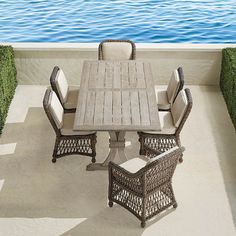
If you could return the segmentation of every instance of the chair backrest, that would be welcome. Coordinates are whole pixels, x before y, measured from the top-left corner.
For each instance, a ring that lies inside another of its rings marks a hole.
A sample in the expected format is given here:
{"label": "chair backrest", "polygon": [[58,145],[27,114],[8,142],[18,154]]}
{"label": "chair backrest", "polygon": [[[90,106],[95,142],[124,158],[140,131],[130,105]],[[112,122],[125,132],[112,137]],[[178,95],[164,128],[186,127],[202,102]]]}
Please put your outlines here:
{"label": "chair backrest", "polygon": [[170,181],[174,173],[177,164],[179,159],[182,157],[182,154],[185,148],[176,146],[165,152],[151,159],[143,169],[145,169],[146,179],[146,190],[152,189]]}
{"label": "chair backrest", "polygon": [[175,150],[176,150],[180,147],[176,146],[158,155],[156,155],[156,156],[151,158],[147,161],[147,165],[148,165],[153,162],[157,160],[159,160],[164,156],[165,156],[170,153],[174,151]]}
{"label": "chair backrest", "polygon": [[193,104],[191,93],[189,89],[187,88],[185,89],[180,91],[175,100],[172,107],[171,108],[171,112],[173,120],[173,122],[176,128],[176,134],[180,133],[181,130],[184,124],[187,119],[192,108],[192,102]]}
{"label": "chair backrest", "polygon": [[60,129],[62,128],[63,124],[63,119],[64,111],[62,106],[55,92],[50,89],[47,89],[44,96],[43,102],[43,106],[48,118],[54,129],[57,134],[60,134]]}
{"label": "chair backrest", "polygon": [[176,95],[173,101],[174,102],[179,92],[183,89],[184,85],[184,75],[183,68],[182,67],[178,67],[177,71],[178,71],[179,78],[180,84],[179,82],[179,87],[177,91]]}
{"label": "chair backrest", "polygon": [[167,98],[169,103],[172,104],[179,88],[180,83],[179,74],[177,69],[175,69],[172,73],[171,77],[168,84],[167,91]]}
{"label": "chair backrest", "polygon": [[68,90],[69,88],[67,80],[63,71],[57,66],[55,66],[50,77],[50,80],[51,86],[53,90],[57,95],[60,100],[60,101],[62,105],[66,102],[68,94]]}
{"label": "chair backrest", "polygon": [[132,41],[128,40],[104,40],[99,44],[98,51],[98,59],[101,60],[134,60],[136,57],[136,49],[135,45]]}
{"label": "chair backrest", "polygon": [[184,76],[182,67],[178,67],[180,68],[174,70],[172,73],[167,89],[167,95],[168,101],[171,105],[174,102],[179,92],[183,89],[184,83]]}

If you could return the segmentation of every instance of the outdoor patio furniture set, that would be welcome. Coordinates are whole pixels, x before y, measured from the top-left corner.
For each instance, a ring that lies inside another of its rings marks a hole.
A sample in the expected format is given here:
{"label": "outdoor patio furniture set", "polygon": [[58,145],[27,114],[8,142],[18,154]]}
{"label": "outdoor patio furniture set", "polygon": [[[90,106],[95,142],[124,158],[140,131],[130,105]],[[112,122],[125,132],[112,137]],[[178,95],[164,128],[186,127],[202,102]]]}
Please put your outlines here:
{"label": "outdoor patio furniture set", "polygon": [[[141,227],[145,226],[147,220],[171,206],[177,207],[171,182],[174,171],[178,162],[183,162],[182,158],[184,149],[181,144],[179,135],[192,108],[192,97],[189,89],[183,89],[184,83],[183,69],[180,67],[173,72],[166,90],[161,90],[158,86],[154,86],[150,63],[142,60],[136,60],[136,51],[135,44],[128,40],[107,40],[100,43],[98,50],[98,61],[84,61],[80,87],[69,87],[63,71],[59,67],[55,66],[50,78],[51,88],[46,91],[43,102],[44,109],[56,134],[56,138],[52,162],[56,162],[57,158],[68,155],[78,154],[92,157],[92,163],[87,166],[87,170],[108,170],[109,176],[109,183],[108,198],[110,207],[116,202],[127,209],[141,220]],[[110,134],[109,147],[110,151],[103,163],[95,163],[96,149],[96,131],[106,131]],[[128,160],[125,154],[125,134],[129,131],[138,131],[140,146],[140,155],[146,155]],[[118,165],[114,161],[116,156],[120,157],[122,164]]]}

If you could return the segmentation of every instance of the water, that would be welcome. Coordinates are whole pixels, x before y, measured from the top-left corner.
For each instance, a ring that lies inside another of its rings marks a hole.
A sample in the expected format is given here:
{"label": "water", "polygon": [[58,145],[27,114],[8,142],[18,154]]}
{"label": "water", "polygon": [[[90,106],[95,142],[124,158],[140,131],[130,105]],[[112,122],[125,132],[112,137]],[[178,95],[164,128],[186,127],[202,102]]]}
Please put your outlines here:
{"label": "water", "polygon": [[0,0],[0,42],[99,42],[102,40],[110,38],[115,39],[129,39],[135,42],[168,43],[236,43],[236,0],[194,0],[190,1],[180,0],[66,0]]}

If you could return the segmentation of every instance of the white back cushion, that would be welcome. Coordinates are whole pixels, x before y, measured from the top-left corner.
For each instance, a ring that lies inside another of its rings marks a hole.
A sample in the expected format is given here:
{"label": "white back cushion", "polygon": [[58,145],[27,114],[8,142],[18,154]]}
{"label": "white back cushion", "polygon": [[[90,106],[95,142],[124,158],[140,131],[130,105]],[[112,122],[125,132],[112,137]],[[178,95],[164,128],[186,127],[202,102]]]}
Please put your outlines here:
{"label": "white back cushion", "polygon": [[162,153],[163,154],[158,155],[155,157],[154,157],[149,160],[148,159],[147,165],[161,158],[167,154],[168,154],[178,149],[180,147],[176,146],[172,148],[167,151]]}
{"label": "white back cushion", "polygon": [[187,108],[188,102],[186,94],[184,90],[180,91],[171,109],[172,116],[175,127],[178,127],[181,121],[182,120]]}
{"label": "white back cushion", "polygon": [[178,71],[176,70],[174,70],[171,76],[167,89],[167,94],[168,102],[171,104],[173,101],[177,93],[178,89],[180,85],[180,81]]}
{"label": "white back cushion", "polygon": [[132,52],[132,46],[130,43],[126,42],[106,42],[102,44],[103,58],[105,60],[128,60],[131,58]]}
{"label": "white back cushion", "polygon": [[63,71],[60,69],[57,74],[57,76],[55,80],[57,89],[60,97],[60,101],[61,100],[63,104],[67,101],[68,91],[68,83]]}
{"label": "white back cushion", "polygon": [[63,125],[63,117],[64,111],[62,106],[55,92],[53,91],[52,90],[50,95],[49,102],[49,110],[56,124],[58,129],[61,129]]}

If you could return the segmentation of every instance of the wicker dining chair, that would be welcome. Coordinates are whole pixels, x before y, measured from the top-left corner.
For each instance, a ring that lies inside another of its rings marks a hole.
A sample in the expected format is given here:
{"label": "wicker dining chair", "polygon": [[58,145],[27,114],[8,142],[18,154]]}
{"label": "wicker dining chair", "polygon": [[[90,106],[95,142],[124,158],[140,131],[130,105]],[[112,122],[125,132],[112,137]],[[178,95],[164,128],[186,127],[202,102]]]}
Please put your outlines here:
{"label": "wicker dining chair", "polygon": [[75,113],[65,113],[61,104],[55,92],[50,89],[47,89],[44,96],[43,102],[43,106],[46,114],[56,134],[56,139],[53,152],[52,158],[52,162],[55,163],[57,158],[64,156],[75,154],[78,154],[92,157],[92,163],[96,162],[95,155],[96,157],[96,152],[95,148],[96,142],[96,132],[73,131],[73,125]]}
{"label": "wicker dining chair", "polygon": [[172,177],[179,159],[182,158],[182,153],[184,148],[175,147],[146,161],[140,158],[135,158],[127,161],[120,165],[110,162],[108,166],[109,176],[109,187],[108,194],[109,206],[113,207],[113,202],[117,203],[125,208],[137,217],[141,222],[141,227],[145,227],[146,221],[170,207],[170,206],[177,207],[177,203],[174,194],[172,186]]}
{"label": "wicker dining chair", "polygon": [[161,89],[159,86],[155,86],[155,91],[157,100],[158,108],[158,109],[162,111],[166,111],[170,110],[171,106],[175,100],[179,92],[183,89],[184,83],[184,76],[182,67],[177,68],[179,69],[174,70],[169,81],[168,85],[166,90]]}
{"label": "wicker dining chair", "polygon": [[[190,90],[187,88],[180,91],[173,104],[170,111],[171,112],[167,111],[159,112],[159,116],[161,125],[161,131],[149,132],[138,132],[140,145],[140,155],[145,155],[147,151],[147,147],[154,149],[162,153],[166,151],[175,146],[181,146],[180,133],[187,119],[192,108],[192,98]],[[180,158],[180,163],[184,159]]]}
{"label": "wicker dining chair", "polygon": [[98,60],[135,60],[136,56],[136,48],[135,43],[129,40],[104,40],[99,44],[98,51]]}
{"label": "wicker dining chair", "polygon": [[53,70],[50,77],[50,83],[53,91],[55,92],[59,99],[64,109],[65,113],[72,113],[76,111],[78,97],[79,91],[79,87],[77,86],[68,86],[68,83],[64,73],[62,69],[61,69],[57,66],[56,65],[53,69]]}

